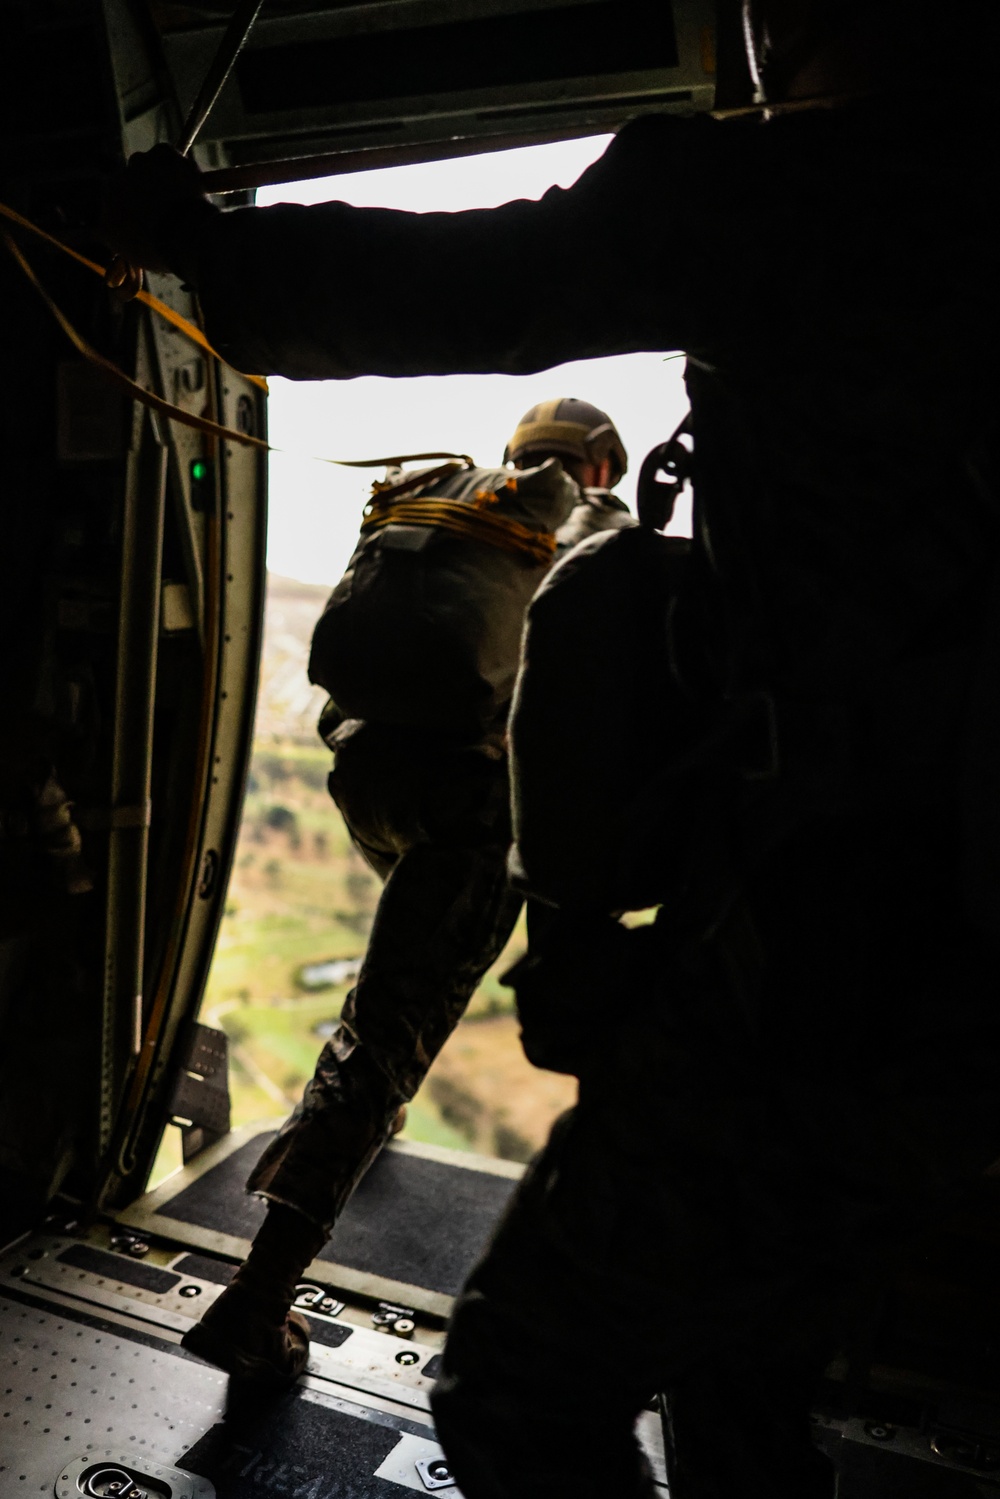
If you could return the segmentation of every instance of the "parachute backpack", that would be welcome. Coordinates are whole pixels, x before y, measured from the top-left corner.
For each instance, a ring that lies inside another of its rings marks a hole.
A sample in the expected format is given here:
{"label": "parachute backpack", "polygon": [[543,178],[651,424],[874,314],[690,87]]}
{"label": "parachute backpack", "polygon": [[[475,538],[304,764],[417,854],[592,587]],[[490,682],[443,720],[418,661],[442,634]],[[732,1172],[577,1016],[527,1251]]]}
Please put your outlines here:
{"label": "parachute backpack", "polygon": [[514,685],[525,610],[555,556],[555,533],[580,497],[578,487],[552,458],[536,468],[514,471],[454,462],[376,485],[364,515],[358,545],[313,634],[309,678],[326,689],[344,717],[431,731],[471,742],[502,728]]}
{"label": "parachute backpack", "polygon": [[690,846],[704,829],[705,782],[714,776],[715,751],[707,744],[701,637],[678,618],[678,604],[700,590],[689,539],[661,534],[690,470],[687,418],[670,440],[654,449],[642,466],[638,496],[639,524],[596,532],[559,560],[537,592],[527,613],[520,671],[510,719],[510,758],[514,843],[509,866],[516,885],[551,905],[595,915],[654,906],[675,896],[678,879],[688,867]]}

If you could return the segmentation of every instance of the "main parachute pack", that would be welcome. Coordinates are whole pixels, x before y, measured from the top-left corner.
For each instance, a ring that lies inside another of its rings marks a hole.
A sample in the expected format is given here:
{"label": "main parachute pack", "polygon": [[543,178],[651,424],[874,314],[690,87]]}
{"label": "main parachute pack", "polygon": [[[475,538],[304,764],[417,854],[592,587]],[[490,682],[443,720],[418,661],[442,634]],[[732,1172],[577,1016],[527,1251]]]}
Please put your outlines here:
{"label": "main parachute pack", "polygon": [[310,680],[325,687],[343,717],[425,730],[471,742],[502,728],[514,686],[525,610],[556,554],[555,532],[579,501],[580,491],[555,459],[525,470],[480,468],[456,462],[377,485],[364,515],[359,543],[314,632],[309,667]]}

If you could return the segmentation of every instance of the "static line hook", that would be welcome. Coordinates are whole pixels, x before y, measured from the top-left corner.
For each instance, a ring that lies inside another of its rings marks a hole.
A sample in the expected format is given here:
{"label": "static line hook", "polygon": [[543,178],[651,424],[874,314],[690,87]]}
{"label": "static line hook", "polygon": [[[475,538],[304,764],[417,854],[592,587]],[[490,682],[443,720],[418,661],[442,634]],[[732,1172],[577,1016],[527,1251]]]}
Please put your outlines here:
{"label": "static line hook", "polygon": [[125,257],[115,254],[105,273],[104,280],[106,286],[119,301],[126,302],[134,299],[142,289],[143,275],[141,268],[132,265]]}

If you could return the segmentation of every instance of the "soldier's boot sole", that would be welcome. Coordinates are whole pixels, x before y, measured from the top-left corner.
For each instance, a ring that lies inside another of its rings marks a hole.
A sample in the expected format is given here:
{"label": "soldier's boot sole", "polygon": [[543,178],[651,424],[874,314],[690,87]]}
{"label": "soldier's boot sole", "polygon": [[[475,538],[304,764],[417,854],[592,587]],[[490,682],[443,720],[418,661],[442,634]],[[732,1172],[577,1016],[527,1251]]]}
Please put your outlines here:
{"label": "soldier's boot sole", "polygon": [[223,1319],[212,1319],[210,1307],[205,1319],[191,1327],[180,1340],[184,1349],[227,1373],[234,1380],[260,1390],[286,1388],[296,1380],[306,1367],[309,1355],[309,1323],[296,1311],[289,1311],[282,1326],[263,1328],[264,1337],[249,1319],[241,1327]]}

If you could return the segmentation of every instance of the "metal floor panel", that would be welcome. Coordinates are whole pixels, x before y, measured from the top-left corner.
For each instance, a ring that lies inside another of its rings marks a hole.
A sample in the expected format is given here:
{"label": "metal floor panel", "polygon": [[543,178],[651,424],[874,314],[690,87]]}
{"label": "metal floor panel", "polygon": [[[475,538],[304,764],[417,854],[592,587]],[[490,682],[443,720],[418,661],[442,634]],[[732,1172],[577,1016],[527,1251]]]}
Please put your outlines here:
{"label": "metal floor panel", "polygon": [[[428,1492],[417,1465],[443,1461],[429,1420],[361,1396],[349,1400],[309,1381],[262,1407],[226,1410],[227,1378],[155,1336],[73,1307],[52,1305],[26,1291],[0,1293],[0,1494],[61,1493],[76,1499],[85,1492],[79,1478],[104,1463],[128,1464],[128,1471],[161,1483],[144,1490],[156,1499],[264,1499],[385,1499],[409,1491]],[[188,1489],[164,1476],[173,1468],[206,1481]]]}
{"label": "metal floor panel", "polygon": [[[155,1267],[65,1236],[42,1234],[34,1237],[30,1244],[0,1257],[0,1289],[54,1295],[89,1315],[122,1317],[133,1328],[176,1343],[222,1291],[223,1283],[172,1269],[173,1264],[183,1265],[189,1257],[181,1253],[164,1267]],[[328,1316],[307,1312],[313,1334],[308,1373],[318,1379],[394,1401],[422,1413],[427,1412],[441,1340],[431,1343],[373,1330],[367,1312],[359,1312],[360,1321]],[[158,1275],[157,1289],[131,1283],[139,1277],[151,1278]]]}
{"label": "metal floor panel", "polygon": [[[391,1142],[376,1160],[351,1199],[327,1244],[309,1270],[308,1277],[371,1298],[399,1302],[444,1319],[474,1262],[479,1258],[524,1169],[517,1164],[410,1142]],[[263,1203],[245,1192],[245,1178],[273,1132],[259,1129],[237,1131],[120,1214],[120,1222],[202,1251],[243,1259],[266,1210]]]}
{"label": "metal floor panel", "polygon": [[27,1492],[51,1493],[66,1465],[84,1457],[110,1451],[173,1466],[223,1414],[225,1377],[154,1340],[66,1308],[52,1308],[35,1301],[15,1301],[0,1295],[0,1493],[11,1494],[17,1482]]}
{"label": "metal floor panel", "polygon": [[[440,1492],[448,1499],[462,1499],[454,1485],[441,1474],[443,1459],[428,1412],[428,1397],[438,1362],[440,1334],[427,1330],[432,1342],[400,1338],[371,1328],[369,1307],[353,1306],[335,1317],[310,1315],[313,1336],[307,1373],[290,1393],[251,1407],[227,1405],[227,1377],[179,1349],[180,1335],[222,1289],[226,1276],[193,1275],[192,1268],[212,1272],[212,1262],[153,1246],[141,1263],[107,1246],[108,1231],[99,1227],[88,1234],[35,1234],[0,1257],[0,1499],[35,1492],[67,1499],[82,1499],[89,1478],[110,1464],[123,1465],[150,1499],[390,1499],[393,1494]],[[664,1476],[659,1421],[647,1412],[638,1431],[659,1477]]]}

